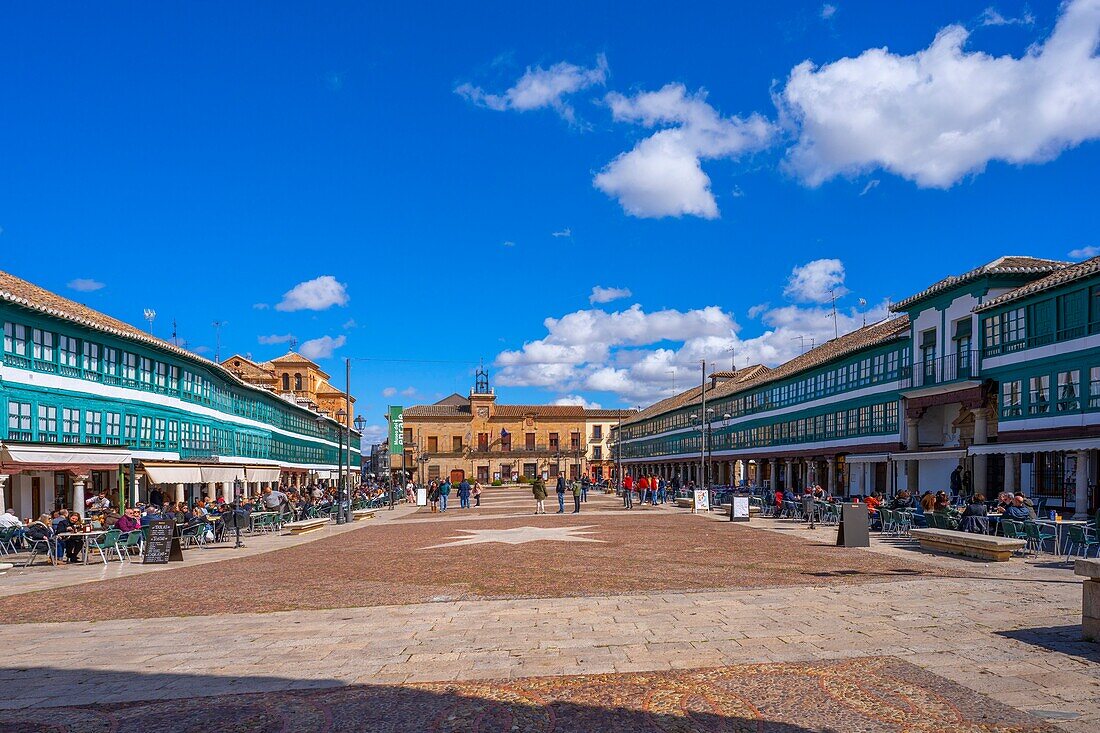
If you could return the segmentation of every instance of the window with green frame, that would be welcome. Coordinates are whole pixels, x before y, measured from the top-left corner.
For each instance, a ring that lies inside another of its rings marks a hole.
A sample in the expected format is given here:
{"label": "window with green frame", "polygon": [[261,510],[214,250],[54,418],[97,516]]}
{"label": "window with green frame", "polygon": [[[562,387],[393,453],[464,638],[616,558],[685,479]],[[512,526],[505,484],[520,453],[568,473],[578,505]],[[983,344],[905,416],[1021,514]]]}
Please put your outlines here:
{"label": "window with green frame", "polygon": [[[1027,322],[1029,326],[1027,333],[1021,332],[1017,340],[1022,341],[1026,340],[1027,345],[1036,346],[1051,343],[1055,337],[1055,313],[1054,302],[1051,298],[1027,306]],[[1024,309],[1015,309],[1019,311]]]}
{"label": "window with green frame", "polygon": [[1001,391],[1000,414],[1003,417],[1019,417],[1022,413],[1022,382],[1019,380],[1009,380],[1001,383]]}
{"label": "window with green frame", "polygon": [[1058,330],[1057,335],[1057,340],[1065,340],[1082,337],[1086,334],[1088,325],[1088,290],[1082,289],[1058,296],[1057,301]]}

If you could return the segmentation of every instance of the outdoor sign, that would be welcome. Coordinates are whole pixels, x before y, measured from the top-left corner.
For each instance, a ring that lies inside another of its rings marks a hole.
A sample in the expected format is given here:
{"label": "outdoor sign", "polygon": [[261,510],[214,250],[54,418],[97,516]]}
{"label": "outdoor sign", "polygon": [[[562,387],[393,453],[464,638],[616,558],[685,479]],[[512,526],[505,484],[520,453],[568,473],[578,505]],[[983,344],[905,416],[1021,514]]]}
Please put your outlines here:
{"label": "outdoor sign", "polygon": [[417,506],[422,507],[427,505],[427,489],[424,487],[418,487],[416,493],[416,502]]}
{"label": "outdoor sign", "polygon": [[837,546],[852,547],[869,547],[869,518],[867,506],[861,503],[844,503],[842,508],[836,543]]}
{"label": "outdoor sign", "polygon": [[182,551],[179,541],[174,532],[175,522],[170,520],[153,520],[149,526],[149,533],[145,546],[142,564],[163,564],[172,561],[183,561]]}
{"label": "outdoor sign", "polygon": [[404,439],[403,406],[389,406],[389,443],[391,456],[404,454]]}
{"label": "outdoor sign", "polygon": [[707,512],[710,510],[709,499],[709,491],[706,489],[694,489],[694,501],[696,512]]}
{"label": "outdoor sign", "polygon": [[732,498],[731,509],[731,521],[749,521],[749,497],[736,496]]}

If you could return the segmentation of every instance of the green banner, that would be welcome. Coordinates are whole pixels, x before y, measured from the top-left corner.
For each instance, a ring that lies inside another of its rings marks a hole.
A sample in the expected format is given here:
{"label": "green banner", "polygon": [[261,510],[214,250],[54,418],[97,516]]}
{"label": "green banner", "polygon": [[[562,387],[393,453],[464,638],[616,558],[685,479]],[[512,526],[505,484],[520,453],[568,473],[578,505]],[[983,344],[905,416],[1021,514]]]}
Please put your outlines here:
{"label": "green banner", "polygon": [[391,455],[402,455],[404,452],[404,437],[403,406],[389,406],[389,442]]}

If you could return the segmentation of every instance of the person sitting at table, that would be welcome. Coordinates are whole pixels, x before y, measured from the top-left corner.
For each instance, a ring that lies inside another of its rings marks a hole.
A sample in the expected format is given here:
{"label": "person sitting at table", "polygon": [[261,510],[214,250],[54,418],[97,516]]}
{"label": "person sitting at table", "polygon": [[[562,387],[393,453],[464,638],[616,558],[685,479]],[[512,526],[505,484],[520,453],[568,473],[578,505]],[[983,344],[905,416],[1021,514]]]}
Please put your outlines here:
{"label": "person sitting at table", "polygon": [[1012,504],[1004,510],[1004,516],[1017,521],[1027,521],[1036,519],[1036,515],[1033,509],[1025,505],[1023,494],[1016,494],[1013,498]]}
{"label": "person sitting at table", "polygon": [[152,522],[163,518],[158,509],[155,505],[150,504],[150,505],[146,507],[145,511],[140,517],[141,528],[148,526]]}
{"label": "person sitting at table", "polygon": [[935,503],[935,495],[930,491],[926,491],[921,495],[920,506],[923,513],[931,513],[934,511]]}
{"label": "person sitting at table", "polygon": [[48,514],[41,514],[37,520],[28,523],[23,534],[27,541],[31,543],[45,541],[52,543],[54,533],[50,525],[52,520]]}
{"label": "person sitting at table", "polygon": [[890,503],[890,510],[899,510],[910,509],[914,507],[915,502],[910,492],[906,490],[901,490]]}
{"label": "person sitting at table", "polygon": [[962,513],[962,519],[960,529],[967,532],[978,532],[988,534],[988,529],[987,508],[985,504],[985,497],[981,494],[975,494],[970,501]]}
{"label": "person sitting at table", "polygon": [[[65,539],[64,545],[68,564],[75,564],[79,562],[82,549],[83,549],[85,540],[83,537],[71,537]],[[69,514],[67,520],[69,527],[68,532],[77,533],[83,532],[87,529],[84,525],[81,515],[74,512]]]}
{"label": "person sitting at table", "polygon": [[138,511],[135,509],[126,509],[124,514],[120,516],[115,524],[115,528],[119,530],[124,534],[141,529],[141,523],[138,518]]}
{"label": "person sitting at table", "polygon": [[939,491],[934,495],[933,513],[944,514],[950,514],[950,500],[945,491]]}

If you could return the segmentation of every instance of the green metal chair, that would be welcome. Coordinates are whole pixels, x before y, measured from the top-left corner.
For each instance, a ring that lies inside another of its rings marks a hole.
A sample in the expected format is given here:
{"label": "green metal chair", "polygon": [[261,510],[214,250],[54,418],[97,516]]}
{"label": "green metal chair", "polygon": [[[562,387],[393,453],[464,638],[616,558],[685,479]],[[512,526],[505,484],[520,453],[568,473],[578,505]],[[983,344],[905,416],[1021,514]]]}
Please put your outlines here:
{"label": "green metal chair", "polygon": [[16,527],[7,528],[0,531],[0,554],[13,554],[16,552],[14,544],[14,539],[18,531]]}
{"label": "green metal chair", "polygon": [[1044,544],[1047,540],[1051,541],[1053,548],[1053,543],[1056,539],[1056,535],[1052,533],[1044,531],[1042,525],[1029,521],[1024,523],[1025,537],[1029,545],[1038,552],[1045,552]]}
{"label": "green metal chair", "polygon": [[120,562],[123,562],[122,552],[119,546],[119,539],[122,533],[117,529],[111,529],[99,538],[90,540],[89,547],[89,551],[98,550],[104,564],[108,563],[108,555],[113,550]]}
{"label": "green metal chair", "polygon": [[1090,548],[1097,548],[1098,552],[1098,557],[1100,557],[1100,543],[1095,534],[1090,533],[1084,526],[1078,525],[1066,525],[1066,553],[1067,557],[1076,554],[1078,557],[1087,558]]}
{"label": "green metal chair", "polygon": [[121,548],[125,557],[132,560],[133,556],[130,549],[136,548],[138,557],[143,556],[144,544],[144,533],[139,530],[137,531],[132,531],[120,537],[122,543]]}

